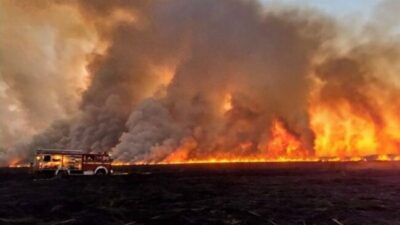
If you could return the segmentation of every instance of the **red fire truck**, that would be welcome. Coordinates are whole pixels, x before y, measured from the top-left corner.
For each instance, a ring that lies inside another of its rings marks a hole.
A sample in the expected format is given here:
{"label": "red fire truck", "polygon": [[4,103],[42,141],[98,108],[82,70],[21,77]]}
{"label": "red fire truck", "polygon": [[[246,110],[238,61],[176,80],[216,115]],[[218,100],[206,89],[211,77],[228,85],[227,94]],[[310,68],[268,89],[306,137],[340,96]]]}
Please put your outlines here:
{"label": "red fire truck", "polygon": [[112,160],[108,153],[86,153],[80,150],[69,150],[47,149],[38,149],[36,151],[34,167],[35,172],[38,173],[60,175],[105,175],[113,173],[112,166]]}

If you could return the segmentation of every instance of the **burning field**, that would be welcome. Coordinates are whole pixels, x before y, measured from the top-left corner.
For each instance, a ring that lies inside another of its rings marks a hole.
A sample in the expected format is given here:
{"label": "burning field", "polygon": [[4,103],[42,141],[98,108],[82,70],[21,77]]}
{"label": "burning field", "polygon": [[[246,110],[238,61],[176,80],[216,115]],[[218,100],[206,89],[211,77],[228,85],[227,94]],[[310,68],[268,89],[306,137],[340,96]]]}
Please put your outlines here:
{"label": "burning field", "polygon": [[[112,224],[400,224],[398,196],[400,149],[400,24],[400,0],[377,0],[365,18],[355,14],[341,18],[309,6],[285,4],[270,0],[140,0],[54,1],[40,0],[24,1],[0,0],[0,167],[0,223],[19,224],[87,224],[91,222]],[[94,177],[42,180],[33,179],[22,167],[35,159],[35,149],[77,150],[90,154],[110,153],[118,170],[130,172],[127,176]]]}
{"label": "burning field", "polygon": [[207,162],[315,161],[321,160],[336,161],[358,161],[370,156],[394,160],[400,155],[399,82],[400,43],[397,23],[399,3],[395,1],[379,1],[373,8],[368,20],[349,23],[311,8],[240,0],[95,1],[39,1],[19,2],[5,0],[1,3],[0,76],[0,162],[3,166],[32,162],[34,148],[80,149],[90,152],[111,152],[119,164]]}

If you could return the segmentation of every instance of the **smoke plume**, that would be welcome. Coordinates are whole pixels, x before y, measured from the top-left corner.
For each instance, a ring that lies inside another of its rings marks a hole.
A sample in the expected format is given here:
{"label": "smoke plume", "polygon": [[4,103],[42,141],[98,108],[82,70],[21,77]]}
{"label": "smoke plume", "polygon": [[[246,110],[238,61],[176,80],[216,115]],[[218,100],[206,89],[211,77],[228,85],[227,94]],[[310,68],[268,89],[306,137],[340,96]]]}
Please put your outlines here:
{"label": "smoke plume", "polygon": [[[117,160],[127,162],[170,162],[218,158],[222,159],[237,158],[249,159],[310,158],[317,156],[342,156],[399,152],[396,148],[400,142],[400,121],[395,116],[398,110],[397,97],[400,83],[398,79],[400,50],[393,16],[386,16],[384,25],[373,21],[356,33],[334,20],[315,11],[275,6],[266,7],[255,1],[233,0],[177,0],[155,1],[116,1],[24,2],[2,1],[0,7],[0,102],[0,163],[31,160],[33,150],[40,147],[78,149],[96,152],[111,151]],[[392,1],[384,1],[376,10],[376,17],[390,11],[397,4]]]}

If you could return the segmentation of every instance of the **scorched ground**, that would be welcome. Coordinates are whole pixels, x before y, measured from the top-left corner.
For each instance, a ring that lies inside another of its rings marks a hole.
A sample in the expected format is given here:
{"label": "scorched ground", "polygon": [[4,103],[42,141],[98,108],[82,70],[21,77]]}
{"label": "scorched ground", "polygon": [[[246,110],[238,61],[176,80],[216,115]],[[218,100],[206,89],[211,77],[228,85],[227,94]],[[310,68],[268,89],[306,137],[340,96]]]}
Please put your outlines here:
{"label": "scorched ground", "polygon": [[74,177],[59,179],[35,180],[21,168],[2,169],[0,173],[0,224],[190,224],[357,224],[400,224],[400,179],[399,174],[400,168],[397,162],[350,162],[308,163],[196,164],[186,165],[157,165],[121,167],[117,169],[131,173],[124,176],[90,177]]}

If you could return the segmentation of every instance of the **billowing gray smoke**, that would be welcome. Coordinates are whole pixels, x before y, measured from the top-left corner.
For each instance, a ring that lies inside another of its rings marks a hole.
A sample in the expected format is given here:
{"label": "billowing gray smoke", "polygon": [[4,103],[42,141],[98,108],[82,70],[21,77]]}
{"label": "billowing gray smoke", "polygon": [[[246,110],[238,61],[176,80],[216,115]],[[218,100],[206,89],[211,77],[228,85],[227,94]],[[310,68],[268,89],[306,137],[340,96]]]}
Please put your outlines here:
{"label": "billowing gray smoke", "polygon": [[[268,134],[272,119],[277,118],[287,121],[287,127],[300,136],[308,150],[312,151],[313,132],[308,128],[307,107],[308,82],[307,78],[315,52],[326,38],[325,24],[307,19],[295,10],[283,13],[265,13],[257,3],[245,1],[165,1],[150,3],[146,2],[145,13],[139,13],[138,23],[145,25],[131,24],[117,27],[113,33],[112,44],[106,59],[96,71],[92,86],[84,97],[84,103],[92,104],[98,102],[104,105],[104,99],[112,94],[126,97],[120,102],[121,122],[126,120],[127,112],[133,111],[129,117],[126,128],[116,121],[104,123],[115,126],[115,130],[100,132],[97,128],[97,122],[83,124],[76,140],[90,137],[89,145],[78,141],[76,147],[81,146],[105,150],[115,145],[118,140],[114,135],[124,133],[115,148],[115,155],[122,161],[161,161],[186,140],[196,140],[196,148],[190,154],[196,157],[218,151],[226,151],[237,152],[240,143],[251,142],[252,146],[242,154],[256,153],[264,145],[263,141]],[[169,65],[174,68],[174,76],[161,96],[151,96],[149,100],[143,100],[144,88],[157,81],[150,67]],[[231,95],[234,106],[229,112],[222,112],[221,107],[226,95]],[[106,145],[94,146],[93,143],[102,143],[103,138],[109,138]],[[100,136],[85,132],[92,130],[105,135]],[[103,113],[96,112],[87,118],[93,118]]]}
{"label": "billowing gray smoke", "polygon": [[[8,109],[1,108],[0,141],[17,140],[3,145],[3,153],[0,157],[5,162],[15,159],[28,160],[36,147],[84,149],[88,151],[111,151],[118,160],[132,162],[156,162],[166,160],[174,150],[185,148],[184,158],[203,158],[208,155],[237,156],[258,155],[262,151],[266,151],[273,121],[282,121],[286,129],[301,141],[301,149],[306,150],[306,155],[314,155],[314,133],[310,126],[309,102],[315,79],[326,82],[317,101],[332,103],[341,98],[360,103],[356,106],[367,110],[370,116],[379,119],[379,112],[375,112],[373,103],[368,103],[364,89],[370,81],[365,74],[370,74],[357,70],[363,59],[352,51],[348,57],[338,53],[334,42],[337,28],[331,20],[313,12],[293,9],[266,9],[255,1],[229,0],[175,0],[155,1],[76,1],[65,3],[34,4],[26,8],[6,1],[2,4],[20,13],[28,9],[39,26],[49,15],[38,8],[45,8],[55,11],[72,11],[77,15],[75,27],[61,19],[51,24],[60,30],[55,41],[58,45],[54,54],[69,58],[79,53],[82,60],[64,65],[65,61],[44,63],[35,66],[21,62],[1,69],[0,86],[0,99],[10,102],[15,100],[29,123],[26,127],[34,127],[27,136],[37,133],[33,138],[18,140],[12,132],[11,124],[2,118],[12,118]],[[76,67],[86,69],[86,76],[71,75]],[[75,44],[79,50],[65,51],[65,47]],[[6,57],[8,48],[1,47],[1,59]],[[13,56],[8,64],[14,63],[19,56]],[[20,65],[26,65],[26,70],[16,69]],[[49,43],[35,43],[40,46],[45,46]],[[86,27],[89,31],[82,31],[82,26]],[[89,48],[91,41],[97,43]],[[29,54],[36,51],[30,48]],[[80,46],[84,39],[86,45]]]}
{"label": "billowing gray smoke", "polygon": [[[0,165],[5,161],[27,158],[32,149],[25,146],[31,141],[33,135],[42,132],[52,123],[57,120],[70,118],[74,114],[78,112],[78,108],[82,93],[86,87],[87,74],[85,70],[90,54],[95,52],[94,45],[98,41],[93,29],[81,20],[78,12],[72,8],[43,1],[18,2],[5,0],[0,2],[0,135]],[[52,136],[64,131],[58,130]],[[53,127],[59,128],[59,124]]]}

